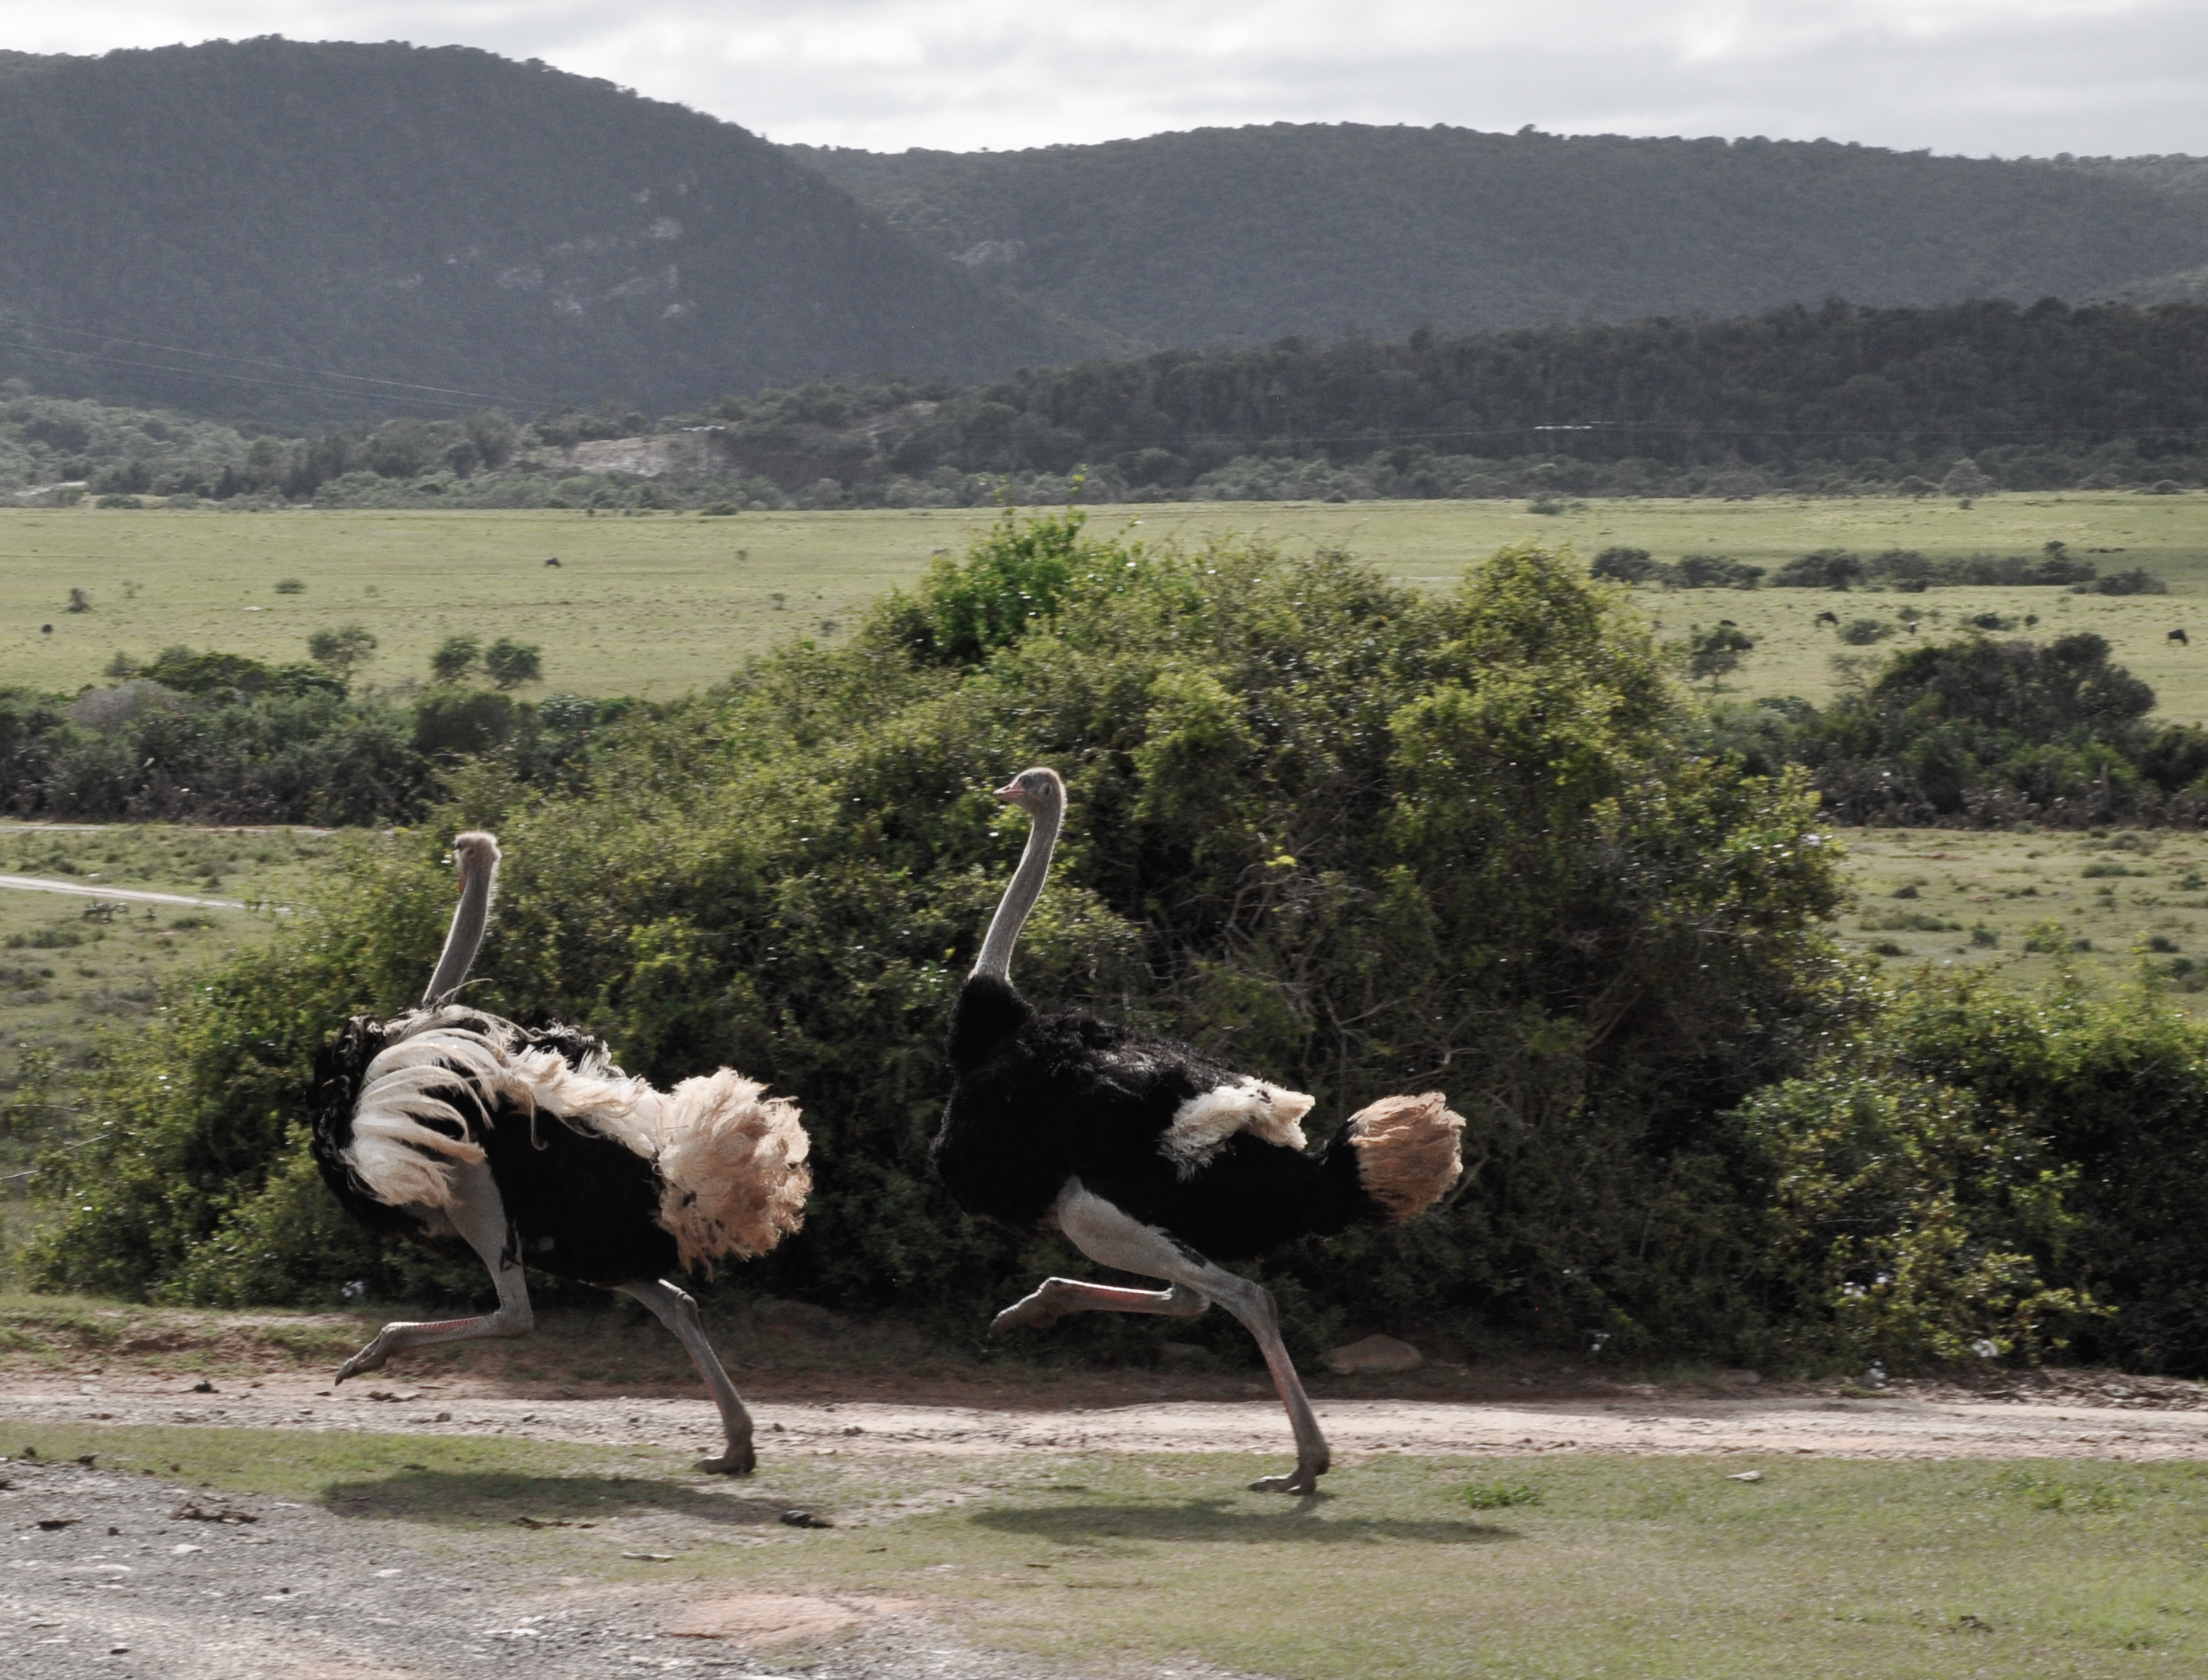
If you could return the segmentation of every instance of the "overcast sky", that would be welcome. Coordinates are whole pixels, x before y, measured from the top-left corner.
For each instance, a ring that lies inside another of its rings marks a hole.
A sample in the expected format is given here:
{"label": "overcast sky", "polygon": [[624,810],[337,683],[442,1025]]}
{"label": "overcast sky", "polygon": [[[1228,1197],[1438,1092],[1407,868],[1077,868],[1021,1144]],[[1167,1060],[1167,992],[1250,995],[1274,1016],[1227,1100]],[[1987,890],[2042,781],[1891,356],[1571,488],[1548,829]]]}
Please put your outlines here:
{"label": "overcast sky", "polygon": [[469,45],[607,79],[731,119],[773,139],[873,147],[1010,148],[1269,121],[1447,123],[1495,130],[1825,137],[1972,155],[2208,152],[2208,0],[77,0],[69,6],[10,7],[0,46],[75,53],[248,35]]}

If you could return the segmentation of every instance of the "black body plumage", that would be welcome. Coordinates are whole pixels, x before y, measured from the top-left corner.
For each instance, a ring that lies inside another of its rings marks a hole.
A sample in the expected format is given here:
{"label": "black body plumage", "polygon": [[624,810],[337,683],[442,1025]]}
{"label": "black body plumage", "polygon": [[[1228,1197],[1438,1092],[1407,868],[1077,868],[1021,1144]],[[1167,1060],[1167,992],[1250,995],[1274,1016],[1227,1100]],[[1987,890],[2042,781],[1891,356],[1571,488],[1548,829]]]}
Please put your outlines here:
{"label": "black body plumage", "polygon": [[1212,1259],[1248,1257],[1304,1235],[1326,1235],[1388,1216],[1359,1183],[1355,1152],[1337,1137],[1310,1153],[1239,1131],[1191,1173],[1161,1147],[1182,1107],[1207,1092],[1240,1083],[1245,1074],[1198,1048],[1133,1031],[1079,1011],[1039,1013],[1005,980],[979,973],[967,980],[954,1006],[949,1046],[955,1086],[931,1153],[948,1190],[963,1211],[1024,1232],[1041,1227],[1069,1179]]}
{"label": "black body plumage", "polygon": [[[507,1221],[508,1251],[537,1269],[603,1287],[675,1274],[681,1269],[677,1242],[657,1221],[663,1185],[654,1164],[615,1140],[569,1125],[548,1109],[531,1114],[503,1099],[486,1113],[468,1082],[456,1074],[453,1085],[432,1092],[471,1119],[465,1139],[483,1148]],[[419,1214],[384,1203],[360,1181],[343,1158],[352,1143],[352,1117],[368,1066],[393,1038],[397,1023],[364,1017],[351,1019],[319,1053],[314,1074],[313,1153],[325,1182],[345,1209],[374,1230],[412,1237],[457,1257],[472,1252],[459,1237],[434,1235]],[[551,1016],[536,1016],[523,1024],[477,1017],[477,1026],[499,1025],[518,1034],[516,1050],[554,1050],[573,1068],[607,1052],[603,1041]],[[423,1125],[453,1135],[451,1123],[426,1119]]]}

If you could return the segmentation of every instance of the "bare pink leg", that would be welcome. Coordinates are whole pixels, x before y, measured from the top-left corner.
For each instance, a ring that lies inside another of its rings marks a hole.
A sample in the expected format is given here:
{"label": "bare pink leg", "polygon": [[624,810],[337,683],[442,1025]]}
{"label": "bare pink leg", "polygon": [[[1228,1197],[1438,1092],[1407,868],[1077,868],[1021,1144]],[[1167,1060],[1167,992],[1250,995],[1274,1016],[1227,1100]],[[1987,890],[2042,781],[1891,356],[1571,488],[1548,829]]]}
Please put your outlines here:
{"label": "bare pink leg", "polygon": [[[1186,1293],[1200,1300],[1215,1301],[1244,1324],[1257,1342],[1291,1423],[1297,1447],[1297,1466],[1293,1474],[1263,1478],[1251,1484],[1252,1489],[1311,1495],[1330,1464],[1330,1452],[1280,1335],[1274,1300],[1263,1287],[1215,1265],[1163,1231],[1143,1223],[1071,1179],[1053,1209],[1059,1227],[1081,1251],[1102,1264],[1130,1272],[1169,1279],[1176,1287],[1156,1299]],[[1137,1296],[1147,1292],[1125,1291],[1114,1293]]]}
{"label": "bare pink leg", "polygon": [[701,1461],[696,1467],[710,1473],[748,1475],[756,1466],[752,1419],[706,1337],[693,1299],[675,1286],[659,1280],[645,1279],[621,1284],[618,1287],[648,1307],[681,1341],[720,1412],[727,1443],[722,1457]]}
{"label": "bare pink leg", "polygon": [[1046,1280],[1034,1293],[998,1314],[990,1326],[993,1335],[1014,1328],[1047,1329],[1072,1313],[1090,1311],[1194,1317],[1208,1310],[1209,1303],[1194,1291],[1178,1285],[1163,1291],[1149,1291],[1101,1285],[1077,1280],[1055,1277]]}
{"label": "bare pink leg", "polygon": [[391,1354],[409,1348],[486,1338],[523,1336],[529,1333],[534,1323],[522,1266],[508,1251],[508,1231],[502,1204],[487,1165],[459,1162],[452,1168],[455,1182],[454,1204],[447,1215],[452,1231],[465,1239],[487,1265],[499,1296],[500,1306],[489,1315],[442,1321],[398,1322],[386,1324],[374,1340],[340,1366],[335,1382],[382,1368]]}

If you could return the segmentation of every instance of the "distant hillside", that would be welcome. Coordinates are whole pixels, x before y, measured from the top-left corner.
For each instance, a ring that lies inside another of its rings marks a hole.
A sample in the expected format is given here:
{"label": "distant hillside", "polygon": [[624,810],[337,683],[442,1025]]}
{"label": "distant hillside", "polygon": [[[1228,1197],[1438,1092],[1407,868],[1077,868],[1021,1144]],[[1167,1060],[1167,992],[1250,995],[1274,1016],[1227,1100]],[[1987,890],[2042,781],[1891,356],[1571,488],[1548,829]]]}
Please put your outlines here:
{"label": "distant hillside", "polygon": [[525,407],[622,396],[658,410],[793,378],[895,370],[975,379],[1095,346],[889,229],[819,177],[741,128],[597,81],[465,49],[291,43],[273,39],[79,58],[0,58],[0,367],[51,392],[72,390],[200,408],[328,417],[421,405],[477,407],[486,396]]}
{"label": "distant hillside", "polygon": [[992,154],[789,148],[893,225],[1029,300],[1151,346],[1262,343],[1287,333],[1339,334],[1349,324],[1389,337],[1425,323],[1453,331],[1673,315],[1737,315],[1785,303],[1935,304],[1971,297],[2089,298],[2208,264],[2208,196],[2198,159],[1978,161],[1839,144],[1488,134],[1463,129],[1276,124]]}

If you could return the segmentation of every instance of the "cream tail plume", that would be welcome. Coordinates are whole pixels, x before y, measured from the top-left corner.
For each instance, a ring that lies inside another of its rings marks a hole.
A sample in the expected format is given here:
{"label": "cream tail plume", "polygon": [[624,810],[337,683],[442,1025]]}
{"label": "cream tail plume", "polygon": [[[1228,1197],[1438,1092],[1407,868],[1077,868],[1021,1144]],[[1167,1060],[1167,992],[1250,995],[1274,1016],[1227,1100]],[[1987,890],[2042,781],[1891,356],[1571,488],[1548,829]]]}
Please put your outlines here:
{"label": "cream tail plume", "polygon": [[1029,771],[999,795],[1009,800],[1021,782],[1030,777],[1047,778],[1047,792],[1030,813],[1031,828],[1023,855],[991,923],[972,973],[974,977],[990,976],[1009,985],[1009,967],[1013,947],[1045,885],[1065,810],[1065,785],[1054,771]]}
{"label": "cream tail plume", "polygon": [[468,831],[457,836],[453,846],[462,882],[459,900],[443,951],[422,1000],[424,1008],[438,1008],[457,993],[471,967],[485,936],[501,854],[495,837],[486,831]]}

